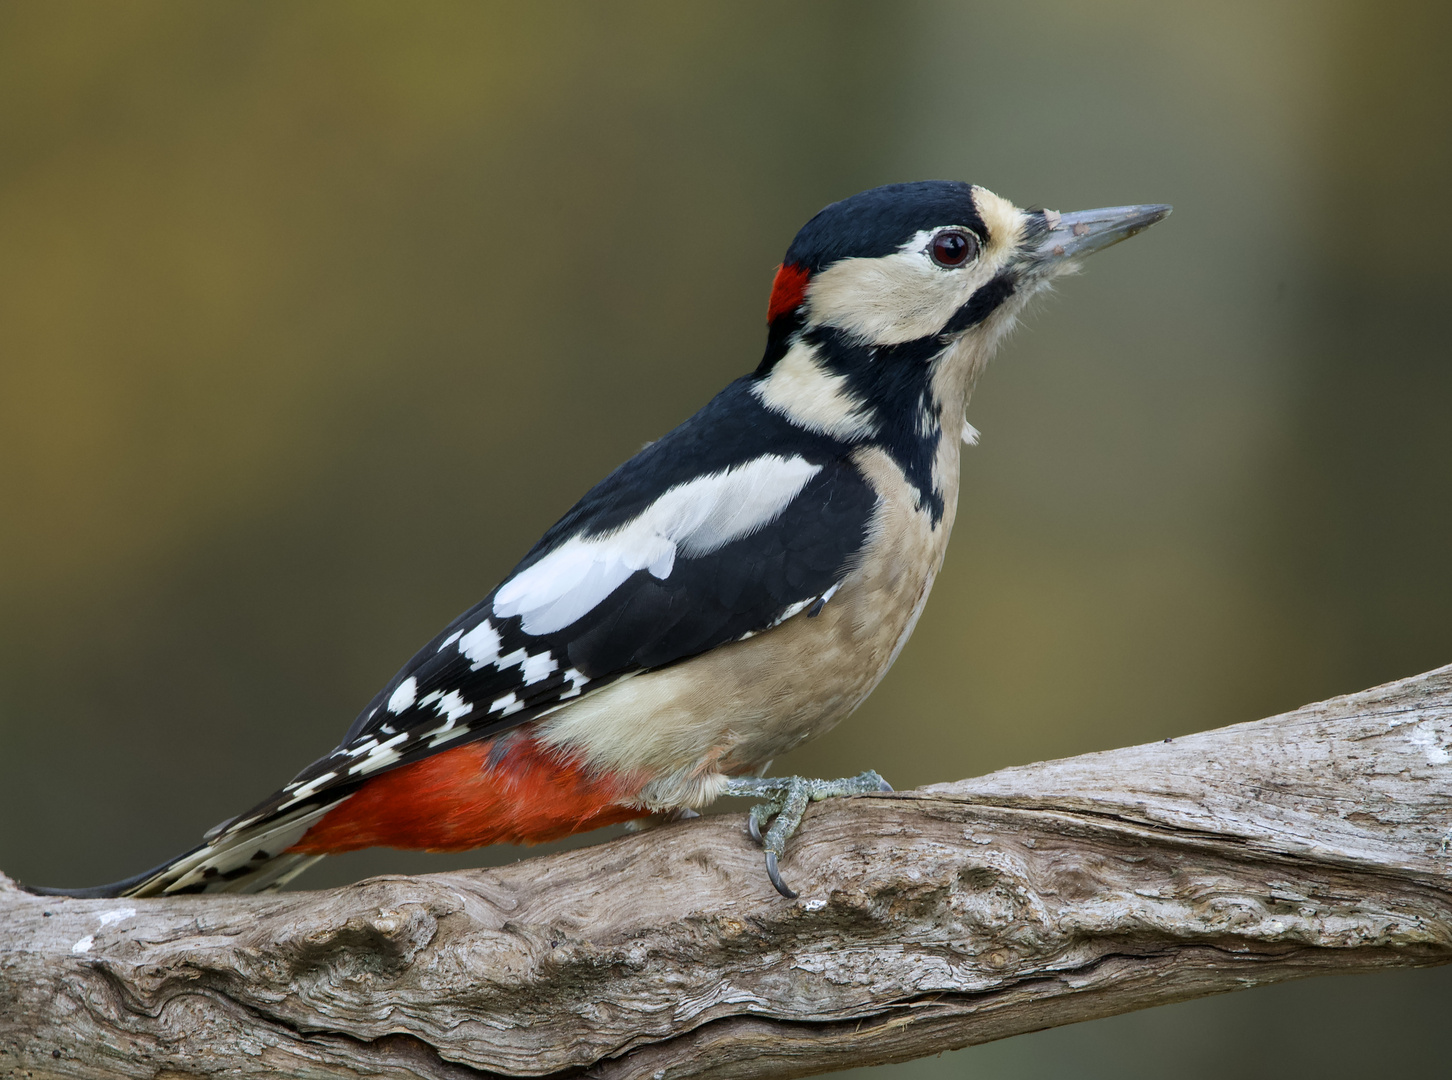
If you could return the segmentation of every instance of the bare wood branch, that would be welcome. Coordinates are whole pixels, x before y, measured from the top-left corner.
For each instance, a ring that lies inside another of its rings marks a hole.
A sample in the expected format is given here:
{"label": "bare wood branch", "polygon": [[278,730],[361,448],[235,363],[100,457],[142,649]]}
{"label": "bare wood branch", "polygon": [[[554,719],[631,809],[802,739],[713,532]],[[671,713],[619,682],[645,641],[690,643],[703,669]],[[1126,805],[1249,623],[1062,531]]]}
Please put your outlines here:
{"label": "bare wood branch", "polygon": [[588,1074],[601,1080],[784,1077],[910,1058],[1050,1026],[1297,976],[1452,961],[1452,667],[1277,717],[1166,742],[1029,766],[917,791],[818,805],[784,862],[801,900],[785,902],[770,889],[738,814],[692,822],[491,871],[371,879],[346,889],[267,896],[87,902],[30,896],[0,876],[0,1076],[161,1077],[182,1075],[447,1077]]}

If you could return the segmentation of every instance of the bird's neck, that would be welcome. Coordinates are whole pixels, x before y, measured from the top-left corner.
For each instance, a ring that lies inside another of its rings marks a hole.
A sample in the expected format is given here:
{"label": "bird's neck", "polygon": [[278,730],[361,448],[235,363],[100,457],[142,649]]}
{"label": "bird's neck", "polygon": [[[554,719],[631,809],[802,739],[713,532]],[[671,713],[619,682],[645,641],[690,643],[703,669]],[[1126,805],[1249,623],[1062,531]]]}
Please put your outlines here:
{"label": "bird's neck", "polygon": [[893,345],[873,345],[830,328],[811,328],[797,335],[768,369],[758,375],[757,396],[766,404],[786,414],[797,424],[852,445],[872,444],[881,447],[897,464],[935,525],[942,521],[946,506],[956,497],[959,450],[967,398],[985,359],[970,336],[946,343],[938,336]]}

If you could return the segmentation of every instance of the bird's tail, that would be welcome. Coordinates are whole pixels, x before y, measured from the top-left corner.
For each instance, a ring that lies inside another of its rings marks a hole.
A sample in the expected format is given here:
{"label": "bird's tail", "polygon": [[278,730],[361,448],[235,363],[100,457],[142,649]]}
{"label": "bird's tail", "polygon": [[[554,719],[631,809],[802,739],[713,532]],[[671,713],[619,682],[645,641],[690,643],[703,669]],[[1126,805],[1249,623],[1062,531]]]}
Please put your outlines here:
{"label": "bird's tail", "polygon": [[73,889],[21,886],[34,894],[86,898],[122,898],[217,892],[254,893],[277,890],[323,856],[289,850],[337,801],[319,804],[238,828],[221,828],[206,842],[150,870],[108,885]]}
{"label": "bird's tail", "polygon": [[374,846],[441,851],[466,850],[498,842],[539,843],[588,829],[647,816],[649,812],[631,800],[641,781],[593,771],[525,737],[508,741],[495,761],[495,740],[475,741],[381,772],[363,782],[310,791],[319,780],[297,780],[245,814],[211,829],[202,844],[151,870],[109,885],[79,889],[31,888],[40,894],[95,898],[143,897],[214,892],[253,893],[278,889],[324,855]]}

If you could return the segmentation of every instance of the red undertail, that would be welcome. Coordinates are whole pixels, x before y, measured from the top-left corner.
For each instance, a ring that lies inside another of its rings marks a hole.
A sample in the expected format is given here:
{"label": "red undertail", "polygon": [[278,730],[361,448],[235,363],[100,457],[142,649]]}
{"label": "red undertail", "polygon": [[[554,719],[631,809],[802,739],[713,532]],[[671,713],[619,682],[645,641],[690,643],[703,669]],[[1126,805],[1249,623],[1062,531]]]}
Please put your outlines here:
{"label": "red undertail", "polygon": [[500,842],[533,844],[648,815],[646,811],[619,804],[637,788],[618,776],[594,774],[523,735],[511,734],[490,761],[496,740],[470,743],[376,776],[317,822],[291,850],[311,854],[335,853],[376,846],[443,851],[465,850]]}

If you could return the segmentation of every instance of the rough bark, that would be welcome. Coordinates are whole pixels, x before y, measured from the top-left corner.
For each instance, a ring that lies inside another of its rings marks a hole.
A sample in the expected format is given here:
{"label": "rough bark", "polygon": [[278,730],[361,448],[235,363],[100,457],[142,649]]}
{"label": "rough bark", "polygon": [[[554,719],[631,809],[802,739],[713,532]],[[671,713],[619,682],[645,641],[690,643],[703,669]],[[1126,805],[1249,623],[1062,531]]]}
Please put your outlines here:
{"label": "rough bark", "polygon": [[434,1077],[588,1075],[604,1078],[785,1077],[903,1059],[1093,1017],[1309,974],[1444,963],[1452,958],[1452,667],[1284,715],[1157,744],[1023,767],[911,792],[863,797],[815,806],[782,866],[802,897],[788,902],[772,892],[738,814],[683,823],[589,848],[485,871],[373,879],[339,890],[265,896],[86,902],[33,897],[0,878],[0,1076],[155,1077],[186,1075]]}

